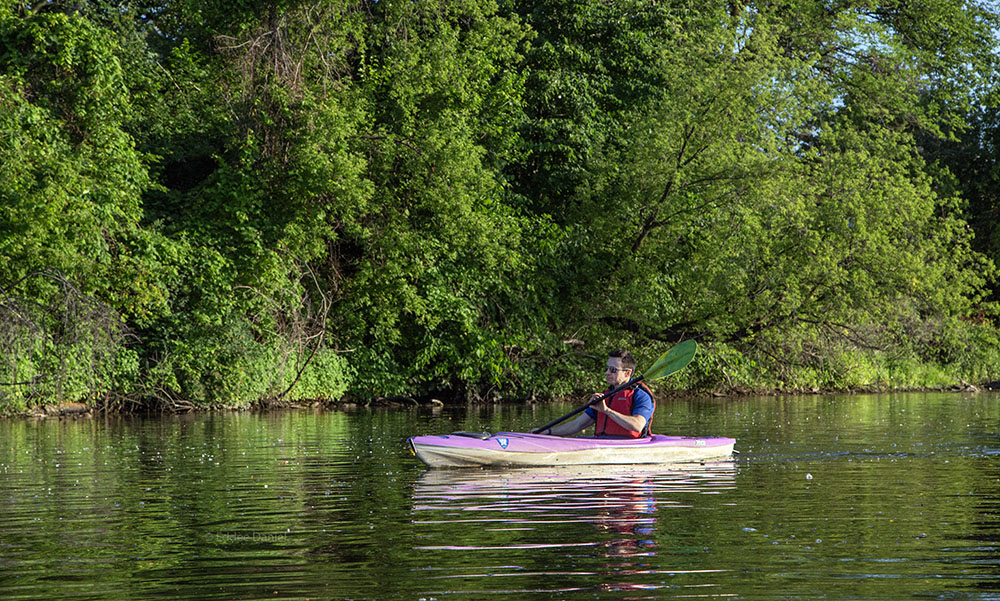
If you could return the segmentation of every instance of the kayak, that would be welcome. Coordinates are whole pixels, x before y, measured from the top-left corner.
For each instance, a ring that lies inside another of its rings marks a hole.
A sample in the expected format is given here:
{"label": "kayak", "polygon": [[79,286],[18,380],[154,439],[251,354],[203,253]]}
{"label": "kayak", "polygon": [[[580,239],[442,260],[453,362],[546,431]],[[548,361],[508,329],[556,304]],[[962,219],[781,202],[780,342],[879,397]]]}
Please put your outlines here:
{"label": "kayak", "polygon": [[698,461],[728,457],[733,453],[735,439],[722,437],[690,437],[657,435],[636,439],[613,439],[578,437],[564,437],[516,432],[484,433],[456,432],[451,434],[418,436],[408,439],[412,452],[423,462],[431,467],[524,466],[659,464]]}

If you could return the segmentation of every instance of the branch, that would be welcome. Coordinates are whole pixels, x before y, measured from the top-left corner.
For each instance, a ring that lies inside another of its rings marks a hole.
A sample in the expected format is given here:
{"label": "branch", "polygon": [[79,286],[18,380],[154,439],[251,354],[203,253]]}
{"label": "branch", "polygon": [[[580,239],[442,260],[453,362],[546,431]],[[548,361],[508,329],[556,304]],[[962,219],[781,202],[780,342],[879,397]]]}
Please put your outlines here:
{"label": "branch", "polygon": [[322,299],[321,306],[322,317],[318,333],[306,338],[306,342],[313,339],[317,340],[308,357],[298,369],[294,378],[287,388],[275,398],[279,400],[283,398],[293,389],[316,354],[321,346],[326,332],[326,326],[329,313],[332,307],[332,303],[324,292],[312,268],[306,263],[305,266],[316,290]]}
{"label": "branch", "polygon": [[642,337],[663,342],[675,343],[680,340],[691,338],[701,340],[709,337],[709,333],[705,331],[695,330],[695,324],[691,322],[675,324],[671,327],[657,330],[626,317],[616,316],[604,316],[598,318],[598,321],[624,331],[633,333]]}
{"label": "branch", "polygon": [[12,387],[21,386],[32,386],[36,384],[43,376],[40,374],[33,377],[30,381],[16,382],[0,382],[0,386]]}

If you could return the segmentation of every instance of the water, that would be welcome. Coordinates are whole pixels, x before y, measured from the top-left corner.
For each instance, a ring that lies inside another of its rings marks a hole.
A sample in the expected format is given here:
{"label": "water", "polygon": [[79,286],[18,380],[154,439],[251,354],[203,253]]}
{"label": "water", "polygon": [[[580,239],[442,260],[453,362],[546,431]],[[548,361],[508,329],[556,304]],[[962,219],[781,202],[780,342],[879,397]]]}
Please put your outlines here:
{"label": "water", "polygon": [[1000,395],[911,394],[903,395],[672,401],[661,403],[654,426],[659,433],[734,435],[740,453],[731,461],[693,466],[440,471],[423,468],[404,445],[407,435],[465,430],[525,430],[569,411],[570,405],[336,413],[221,414],[145,419],[0,421],[0,599],[387,599],[430,600],[739,598],[746,599],[999,599],[1000,588]]}

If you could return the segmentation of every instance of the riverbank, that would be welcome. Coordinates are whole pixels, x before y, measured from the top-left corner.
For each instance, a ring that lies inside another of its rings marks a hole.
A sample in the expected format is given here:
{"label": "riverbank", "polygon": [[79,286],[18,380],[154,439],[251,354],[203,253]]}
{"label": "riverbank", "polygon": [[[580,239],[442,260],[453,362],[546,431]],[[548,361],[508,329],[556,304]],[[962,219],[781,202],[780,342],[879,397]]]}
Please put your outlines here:
{"label": "riverbank", "polygon": [[[491,401],[443,400],[433,397],[379,397],[362,400],[355,399],[286,401],[266,399],[247,405],[219,405],[207,406],[192,402],[179,403],[169,407],[163,405],[147,406],[137,403],[113,406],[75,402],[52,402],[17,411],[0,411],[0,418],[65,419],[87,419],[99,415],[177,415],[189,413],[232,412],[262,413],[285,410],[354,411],[375,408],[387,409],[426,408],[439,408],[465,406],[509,405],[542,405],[554,403],[580,404],[590,393],[583,391],[576,395],[562,396],[541,400],[537,398],[496,399]],[[963,393],[1000,392],[1000,380],[974,384],[961,381],[955,385],[911,388],[865,387],[846,389],[822,389],[815,387],[805,390],[770,389],[766,390],[733,389],[724,391],[670,390],[654,391],[659,402],[697,398],[728,398],[806,396],[906,394],[913,393]]]}

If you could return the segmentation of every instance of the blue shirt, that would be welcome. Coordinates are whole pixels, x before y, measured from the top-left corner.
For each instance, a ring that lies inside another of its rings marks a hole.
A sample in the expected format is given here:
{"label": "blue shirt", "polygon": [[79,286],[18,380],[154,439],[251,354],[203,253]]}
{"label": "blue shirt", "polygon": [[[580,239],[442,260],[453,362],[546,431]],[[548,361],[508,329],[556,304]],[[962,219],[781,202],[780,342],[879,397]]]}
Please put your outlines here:
{"label": "blue shirt", "polygon": [[[632,397],[633,404],[632,409],[632,415],[640,415],[646,418],[648,424],[653,414],[654,408],[653,401],[649,394],[645,392],[642,388],[637,386]],[[597,417],[597,410],[589,407],[585,411],[590,418],[596,421]]]}

